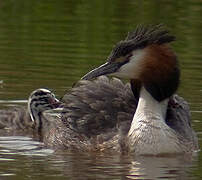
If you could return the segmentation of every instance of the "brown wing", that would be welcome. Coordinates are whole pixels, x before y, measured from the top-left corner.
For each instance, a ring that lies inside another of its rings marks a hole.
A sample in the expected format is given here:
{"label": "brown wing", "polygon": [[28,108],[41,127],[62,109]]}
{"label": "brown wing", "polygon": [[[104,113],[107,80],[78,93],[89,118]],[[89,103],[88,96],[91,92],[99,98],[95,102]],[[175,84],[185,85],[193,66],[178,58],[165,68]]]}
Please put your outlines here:
{"label": "brown wing", "polygon": [[191,118],[190,109],[188,103],[181,97],[176,94],[170,98],[168,109],[167,112],[166,123],[185,139],[189,141],[190,142],[194,142],[197,146],[197,138],[196,134],[193,130],[191,124]]}
{"label": "brown wing", "polygon": [[131,121],[136,108],[137,101],[135,99],[130,87],[130,84],[126,84],[122,83],[119,79],[115,78],[111,80],[105,76],[102,76],[94,81],[82,81],[67,94],[63,98],[64,103],[65,101],[65,105],[62,117],[64,123],[70,128],[78,132],[83,133],[88,136],[100,134],[105,132],[112,128],[116,128],[119,122],[126,121]]}

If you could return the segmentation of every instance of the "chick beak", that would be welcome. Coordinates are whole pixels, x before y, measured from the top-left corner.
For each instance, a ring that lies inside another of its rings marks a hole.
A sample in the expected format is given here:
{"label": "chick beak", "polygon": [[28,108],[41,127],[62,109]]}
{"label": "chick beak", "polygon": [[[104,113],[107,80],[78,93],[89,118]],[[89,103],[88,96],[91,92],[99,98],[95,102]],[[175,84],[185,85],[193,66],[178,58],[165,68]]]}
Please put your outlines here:
{"label": "chick beak", "polygon": [[108,62],[92,70],[85,75],[80,79],[85,80],[90,80],[99,76],[104,75],[115,73],[120,67],[120,63],[114,62]]}
{"label": "chick beak", "polygon": [[53,108],[57,108],[61,106],[62,104],[63,103],[56,98],[53,99],[52,100],[51,98],[50,103],[53,107]]}

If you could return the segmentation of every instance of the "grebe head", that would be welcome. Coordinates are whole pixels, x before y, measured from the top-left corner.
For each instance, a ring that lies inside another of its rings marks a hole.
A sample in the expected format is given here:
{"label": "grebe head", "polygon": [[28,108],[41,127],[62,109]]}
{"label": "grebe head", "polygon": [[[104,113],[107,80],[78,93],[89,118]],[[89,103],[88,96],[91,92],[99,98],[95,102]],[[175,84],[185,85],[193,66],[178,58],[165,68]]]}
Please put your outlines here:
{"label": "grebe head", "polygon": [[41,89],[34,90],[30,95],[28,101],[28,110],[32,121],[36,123],[36,124],[40,124],[40,118],[41,114],[43,111],[53,109],[59,107],[59,106],[61,103],[50,90],[41,88]]}
{"label": "grebe head", "polygon": [[169,97],[177,90],[179,82],[179,78],[180,74],[179,72],[177,59],[175,54],[167,44],[175,40],[175,37],[169,34],[168,31],[163,29],[161,25],[157,25],[155,26],[141,26],[137,27],[135,31],[129,33],[125,40],[121,41],[115,46],[110,55],[107,62],[99,67],[91,71],[85,75],[82,79],[87,80],[103,75],[110,74],[123,78],[128,78],[132,80],[138,80],[145,88],[157,101],[161,101]]}

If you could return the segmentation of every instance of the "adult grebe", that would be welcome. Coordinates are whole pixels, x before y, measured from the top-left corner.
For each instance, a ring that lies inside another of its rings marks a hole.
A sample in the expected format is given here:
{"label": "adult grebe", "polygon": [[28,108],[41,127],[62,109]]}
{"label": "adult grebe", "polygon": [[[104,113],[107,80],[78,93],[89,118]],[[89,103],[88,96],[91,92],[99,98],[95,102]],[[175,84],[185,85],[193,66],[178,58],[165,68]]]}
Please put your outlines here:
{"label": "adult grebe", "polygon": [[[180,128],[174,128],[167,123],[166,122],[166,117],[169,98],[174,94],[178,87],[180,74],[178,64],[177,58],[175,54],[168,45],[168,43],[176,39],[174,36],[168,34],[168,31],[164,30],[163,31],[159,25],[157,26],[144,27],[142,26],[138,27],[134,32],[128,34],[127,38],[123,41],[119,42],[112,52],[108,59],[108,62],[93,70],[84,76],[82,79],[87,80],[103,75],[110,74],[120,77],[125,77],[131,79],[131,83],[132,87],[139,86],[139,102],[126,138],[129,150],[137,154],[158,154],[189,152],[198,149],[198,143],[195,134],[191,128],[190,121],[184,121],[183,126]],[[181,128],[185,128],[184,123],[186,127],[190,127],[188,132],[192,138],[188,138],[181,132]],[[182,118],[187,118],[186,116]],[[171,120],[175,121],[176,119]]]}
{"label": "adult grebe", "polygon": [[[31,124],[37,124],[32,127],[43,132],[43,140],[45,144],[52,147],[86,151],[102,151],[113,150],[123,152],[132,152],[136,154],[149,154],[154,155],[159,154],[192,152],[198,149],[197,137],[191,127],[189,108],[186,102],[178,96],[173,94],[177,89],[179,81],[179,71],[176,57],[172,50],[168,47],[168,43],[174,40],[173,36],[169,35],[167,31],[162,30],[160,26],[143,27],[139,26],[135,31],[129,34],[125,40],[120,42],[113,50],[107,62],[89,73],[67,94],[62,99],[64,105],[61,106],[59,115],[52,115],[57,111],[58,101],[53,94],[52,100],[46,101],[44,104],[48,104],[52,102],[54,106],[44,106],[51,108],[47,110],[43,108],[38,114],[38,103],[33,103],[34,106],[29,108],[29,112],[32,119]],[[131,83],[125,85],[118,79],[109,80],[106,76],[102,76],[93,81],[86,80],[105,74],[113,74],[131,79]],[[45,94],[44,93],[37,93],[38,100],[41,101],[40,96]],[[30,97],[29,103],[36,98]],[[35,107],[36,113],[31,109]],[[39,103],[42,107],[44,103]],[[21,124],[25,122],[19,120]]]}

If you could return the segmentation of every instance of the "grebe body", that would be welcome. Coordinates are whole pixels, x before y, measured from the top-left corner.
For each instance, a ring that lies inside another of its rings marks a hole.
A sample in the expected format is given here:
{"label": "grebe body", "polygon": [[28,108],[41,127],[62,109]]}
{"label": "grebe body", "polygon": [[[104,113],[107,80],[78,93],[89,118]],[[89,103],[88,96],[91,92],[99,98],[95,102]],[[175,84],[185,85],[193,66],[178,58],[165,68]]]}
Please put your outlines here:
{"label": "grebe body", "polygon": [[[190,119],[186,127],[190,126],[188,133],[194,138],[187,138],[182,134],[180,134],[181,130],[177,128],[174,129],[166,123],[166,119],[169,99],[176,91],[178,89],[180,76],[180,71],[177,58],[175,54],[169,46],[169,43],[175,40],[174,36],[168,34],[168,31],[161,29],[161,26],[145,27],[140,26],[133,32],[128,34],[125,40],[118,43],[116,47],[113,50],[106,63],[86,74],[82,79],[88,80],[102,75],[111,74],[123,78],[127,78],[131,80],[131,86],[134,87],[134,95],[138,95],[139,97],[138,105],[129,129],[126,140],[128,143],[129,151],[139,154],[153,155],[162,154],[176,153],[191,152],[198,149],[198,145],[195,134],[191,128]],[[172,121],[178,120],[174,116]]]}

